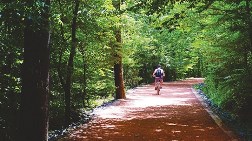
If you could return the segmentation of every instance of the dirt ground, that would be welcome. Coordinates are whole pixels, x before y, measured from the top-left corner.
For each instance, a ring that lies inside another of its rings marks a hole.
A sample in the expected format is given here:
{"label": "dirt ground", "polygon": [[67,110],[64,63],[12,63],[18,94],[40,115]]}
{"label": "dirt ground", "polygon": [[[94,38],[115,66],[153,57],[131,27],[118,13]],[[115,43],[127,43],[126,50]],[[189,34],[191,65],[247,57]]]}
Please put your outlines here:
{"label": "dirt ground", "polygon": [[222,124],[221,120],[202,104],[202,100],[197,95],[192,88],[192,85],[198,83],[203,82],[203,79],[192,78],[182,81],[164,83],[163,87],[161,90],[161,95],[157,95],[153,85],[149,85],[138,87],[127,92],[127,99],[115,101],[114,103],[109,106],[98,109],[94,111],[95,116],[89,123],[81,126],[77,129],[73,130],[66,136],[57,141],[239,141],[239,139],[234,135],[232,131],[227,128]]}

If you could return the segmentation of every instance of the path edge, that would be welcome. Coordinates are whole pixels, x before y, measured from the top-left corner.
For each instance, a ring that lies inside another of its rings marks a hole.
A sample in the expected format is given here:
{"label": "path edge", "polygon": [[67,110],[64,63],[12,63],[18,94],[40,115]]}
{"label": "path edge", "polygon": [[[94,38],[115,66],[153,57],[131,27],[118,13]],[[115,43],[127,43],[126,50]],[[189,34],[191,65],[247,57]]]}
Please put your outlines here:
{"label": "path edge", "polygon": [[235,133],[229,128],[226,126],[225,125],[221,118],[210,109],[210,108],[203,99],[196,91],[194,88],[191,88],[191,90],[195,96],[200,102],[204,109],[205,110],[208,112],[211,117],[215,122],[223,131],[224,132],[231,138],[231,141],[239,141],[239,139]]}

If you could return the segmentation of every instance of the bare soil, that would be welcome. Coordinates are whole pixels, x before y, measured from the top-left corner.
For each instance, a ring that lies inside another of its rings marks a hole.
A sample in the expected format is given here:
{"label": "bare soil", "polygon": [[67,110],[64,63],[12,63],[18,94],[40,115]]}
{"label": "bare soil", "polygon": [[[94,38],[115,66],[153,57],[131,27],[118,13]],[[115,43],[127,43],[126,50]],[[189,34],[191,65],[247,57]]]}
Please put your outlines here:
{"label": "bare soil", "polygon": [[222,124],[221,120],[202,104],[202,100],[196,95],[191,85],[203,82],[203,79],[192,78],[182,81],[164,83],[160,95],[156,95],[153,84],[139,87],[128,91],[126,99],[118,100],[114,102],[110,105],[105,107],[96,109],[94,112],[94,118],[88,123],[82,125],[76,129],[72,130],[68,135],[58,140],[59,141],[239,141],[240,139],[235,136],[233,132]]}

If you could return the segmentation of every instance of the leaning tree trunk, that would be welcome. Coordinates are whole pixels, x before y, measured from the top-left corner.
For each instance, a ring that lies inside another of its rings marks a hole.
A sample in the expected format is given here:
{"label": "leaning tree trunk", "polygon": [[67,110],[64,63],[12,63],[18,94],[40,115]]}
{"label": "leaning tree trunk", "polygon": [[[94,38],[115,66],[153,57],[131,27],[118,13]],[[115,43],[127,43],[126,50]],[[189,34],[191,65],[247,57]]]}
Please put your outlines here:
{"label": "leaning tree trunk", "polygon": [[[24,39],[24,62],[22,68],[22,87],[21,94],[20,117],[19,136],[19,140],[26,141],[48,141],[48,106],[49,84],[49,10],[50,0],[42,1],[47,4],[42,8],[41,21],[34,21],[34,19],[27,19],[25,24]],[[37,27],[35,23],[40,23]]]}
{"label": "leaning tree trunk", "polygon": [[[115,52],[114,58],[115,56],[114,73],[115,82],[116,92],[116,99],[124,99],[126,98],[124,86],[123,72],[122,57],[121,53],[122,51],[122,45],[121,34],[121,30],[122,29],[118,28],[114,31],[116,39],[116,43],[114,44]],[[114,6],[118,12],[118,16],[120,16],[120,4],[121,4],[120,0],[114,0],[113,3]]]}
{"label": "leaning tree trunk", "polygon": [[65,126],[68,126],[71,122],[71,112],[70,114],[71,108],[71,95],[72,79],[74,63],[74,57],[76,53],[77,40],[76,36],[77,22],[77,17],[79,6],[79,0],[75,0],[74,3],[75,5],[73,13],[72,28],[72,42],[70,54],[68,62],[67,71],[66,82],[65,99]]}

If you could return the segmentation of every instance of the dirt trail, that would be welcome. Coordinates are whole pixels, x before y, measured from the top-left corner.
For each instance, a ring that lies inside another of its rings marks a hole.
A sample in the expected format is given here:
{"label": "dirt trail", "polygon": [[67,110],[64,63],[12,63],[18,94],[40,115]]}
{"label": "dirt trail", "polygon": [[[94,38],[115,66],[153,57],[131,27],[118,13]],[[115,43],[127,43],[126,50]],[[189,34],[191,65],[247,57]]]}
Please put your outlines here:
{"label": "dirt trail", "polygon": [[[77,129],[72,131],[69,135],[59,140],[60,141],[234,141],[238,141],[228,129],[221,125],[221,121],[212,114],[209,114],[210,111],[203,106],[201,102],[193,92],[192,85],[204,81],[201,79],[187,79],[187,80],[168,83],[164,83],[163,88],[161,91],[161,95],[156,95],[153,85],[144,86],[128,91],[126,100],[119,100],[107,107],[94,110],[95,116],[88,124],[83,125]],[[217,122],[222,126],[218,126]]]}

